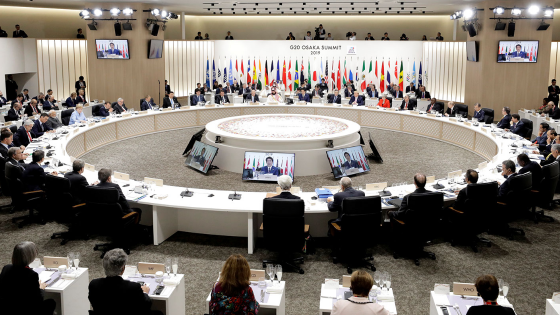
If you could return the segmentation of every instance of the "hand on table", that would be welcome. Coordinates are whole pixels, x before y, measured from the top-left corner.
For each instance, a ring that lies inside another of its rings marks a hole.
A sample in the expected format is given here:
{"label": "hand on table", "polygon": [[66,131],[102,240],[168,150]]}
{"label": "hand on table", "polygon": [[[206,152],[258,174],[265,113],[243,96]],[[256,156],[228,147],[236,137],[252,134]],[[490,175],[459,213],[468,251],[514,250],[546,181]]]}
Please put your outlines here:
{"label": "hand on table", "polygon": [[149,287],[145,284],[142,286],[141,287],[142,291],[147,294],[149,293]]}
{"label": "hand on table", "polygon": [[47,284],[44,282],[42,282],[39,280],[40,289],[43,290],[47,287]]}
{"label": "hand on table", "polygon": [[20,148],[22,151],[22,152],[27,148],[25,146],[21,145]]}
{"label": "hand on table", "polygon": [[331,202],[335,200],[334,199],[333,197],[328,197],[327,200],[327,202]]}
{"label": "hand on table", "polygon": [[100,182],[98,181],[96,181],[92,183],[92,187],[94,185],[96,185]]}
{"label": "hand on table", "polygon": [[51,171],[51,175],[58,176],[58,172],[57,171],[53,171],[52,173]]}

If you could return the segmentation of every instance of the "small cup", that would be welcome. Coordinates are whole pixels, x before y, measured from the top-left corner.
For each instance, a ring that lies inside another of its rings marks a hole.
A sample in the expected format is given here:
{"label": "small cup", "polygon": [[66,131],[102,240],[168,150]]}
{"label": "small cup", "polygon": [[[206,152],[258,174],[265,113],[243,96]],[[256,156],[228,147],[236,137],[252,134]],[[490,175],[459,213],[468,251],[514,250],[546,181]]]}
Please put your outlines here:
{"label": "small cup", "polygon": [[163,275],[165,274],[161,271],[157,271],[155,274],[155,279],[158,284],[161,284],[163,280]]}
{"label": "small cup", "polygon": [[67,266],[65,265],[61,265],[58,267],[58,271],[61,273],[65,273],[67,269]]}

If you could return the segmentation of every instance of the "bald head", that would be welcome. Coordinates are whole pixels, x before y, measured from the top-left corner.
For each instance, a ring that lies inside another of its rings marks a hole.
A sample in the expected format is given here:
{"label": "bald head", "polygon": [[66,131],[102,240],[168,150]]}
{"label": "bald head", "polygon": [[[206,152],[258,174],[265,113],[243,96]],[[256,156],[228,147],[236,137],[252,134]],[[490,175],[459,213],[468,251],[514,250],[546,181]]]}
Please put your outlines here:
{"label": "bald head", "polygon": [[424,188],[426,183],[426,177],[425,175],[420,173],[416,173],[414,177],[414,182],[417,188]]}

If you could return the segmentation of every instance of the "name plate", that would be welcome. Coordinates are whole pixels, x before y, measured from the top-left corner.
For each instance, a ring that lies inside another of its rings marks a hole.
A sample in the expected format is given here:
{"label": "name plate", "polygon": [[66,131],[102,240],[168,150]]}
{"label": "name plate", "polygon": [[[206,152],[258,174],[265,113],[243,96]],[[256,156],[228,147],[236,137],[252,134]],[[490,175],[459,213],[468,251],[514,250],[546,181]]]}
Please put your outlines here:
{"label": "name plate", "polygon": [[44,266],[47,268],[57,268],[62,265],[66,265],[67,267],[69,266],[68,257],[57,257],[45,256],[43,260],[44,262]]}
{"label": "name plate", "polygon": [[224,106],[234,106],[234,104],[232,103],[228,103],[224,104]]}
{"label": "name plate", "polygon": [[325,103],[322,105],[327,106],[334,106],[334,104],[332,103]]}
{"label": "name plate", "polygon": [[123,118],[128,117],[132,116],[131,115],[130,113],[123,113],[122,116]]}
{"label": "name plate", "polygon": [[148,111],[146,110],[145,111],[141,111],[137,113],[140,115],[144,115],[148,113]]}
{"label": "name plate", "polygon": [[464,122],[464,125],[468,126],[472,126],[473,125],[469,122]]}
{"label": "name plate", "polygon": [[486,168],[488,163],[487,162],[483,162],[478,164],[478,169],[481,170],[485,169]]}
{"label": "name plate", "polygon": [[325,284],[324,288],[327,289],[334,289],[334,290],[338,289],[339,285],[339,279],[325,279]]}
{"label": "name plate", "polygon": [[204,106],[206,107],[204,108],[213,108],[217,106],[214,104],[208,104]]}
{"label": "name plate", "polygon": [[89,171],[95,171],[95,166],[87,163],[86,162],[84,168]]}
{"label": "name plate", "polygon": [[115,171],[113,175],[115,179],[126,181],[129,181],[129,174],[117,172]]}
{"label": "name plate", "polygon": [[108,122],[110,119],[111,118],[107,117],[106,118],[101,120],[102,123]]}
{"label": "name plate", "polygon": [[389,108],[386,110],[391,111],[396,111],[396,109],[394,108]]}
{"label": "name plate", "polygon": [[157,186],[163,186],[163,181],[162,179],[158,179],[145,177],[143,181],[148,184],[155,184]]}
{"label": "name plate", "polygon": [[265,271],[263,270],[259,270],[251,269],[250,271],[251,275],[250,277],[250,281],[258,281],[260,277],[261,278],[265,278]]}
{"label": "name plate", "polygon": [[435,182],[435,176],[427,176],[426,178],[426,182],[429,183]]}
{"label": "name plate", "polygon": [[409,111],[410,114],[418,115],[421,114],[417,111]]}
{"label": "name plate", "polygon": [[77,128],[73,129],[73,134],[76,134],[79,130],[80,129]]}
{"label": "name plate", "polygon": [[95,125],[95,123],[93,122],[89,123],[88,122],[88,127],[91,127]]}
{"label": "name plate", "polygon": [[560,292],[554,292],[552,297],[552,301],[557,304],[560,304]]}
{"label": "name plate", "polygon": [[456,122],[457,122],[457,119],[455,118],[449,118],[449,121]]}
{"label": "name plate", "polygon": [[449,172],[448,174],[448,178],[452,178],[461,176],[462,172],[462,170],[456,170],[458,171]]}
{"label": "name plate", "polygon": [[4,126],[8,126],[13,124],[15,122],[9,121],[7,122],[6,123],[5,121]]}
{"label": "name plate", "polygon": [[173,109],[169,108],[163,108],[162,111],[170,111]]}
{"label": "name plate", "polygon": [[151,263],[139,262],[137,266],[138,272],[142,274],[154,274],[159,271],[165,272],[165,265],[163,264],[155,263]]}
{"label": "name plate", "polygon": [[73,163],[76,159],[75,157],[71,156],[70,157],[70,161]]}
{"label": "name plate", "polygon": [[492,137],[496,138],[496,134],[495,133],[491,133]]}
{"label": "name plate", "polygon": [[249,105],[260,105],[260,103],[256,102],[249,102]]}
{"label": "name plate", "polygon": [[523,108],[520,108],[520,111],[525,111],[527,109]]}
{"label": "name plate", "polygon": [[350,104],[345,104],[341,106],[343,107],[347,107],[351,108],[354,106]]}
{"label": "name plate", "polygon": [[450,292],[450,285],[448,284],[437,284],[437,282],[434,286],[434,293],[439,294],[449,294]]}
{"label": "name plate", "polygon": [[387,182],[384,182],[380,183],[376,183],[366,184],[366,191],[373,190],[381,190],[387,187]]}
{"label": "name plate", "polygon": [[343,275],[343,277],[342,286],[345,287],[349,288],[351,284],[351,276],[349,275]]}
{"label": "name plate", "polygon": [[427,114],[427,117],[437,117],[436,114]]}
{"label": "name plate", "polygon": [[454,282],[453,285],[453,293],[456,295],[460,295],[477,296],[477,291],[475,285],[470,283],[460,283]]}
{"label": "name plate", "polygon": [[404,99],[400,98],[397,98],[393,100],[397,101],[401,101]]}
{"label": "name plate", "polygon": [[483,132],[487,132],[489,130],[487,128],[481,127],[481,131]]}
{"label": "name plate", "polygon": [[552,121],[551,117],[547,117],[546,120],[548,121]]}
{"label": "name plate", "polygon": [[300,101],[296,102],[296,105],[307,105],[307,102],[303,101]]}
{"label": "name plate", "polygon": [[278,102],[267,102],[267,105],[278,105]]}

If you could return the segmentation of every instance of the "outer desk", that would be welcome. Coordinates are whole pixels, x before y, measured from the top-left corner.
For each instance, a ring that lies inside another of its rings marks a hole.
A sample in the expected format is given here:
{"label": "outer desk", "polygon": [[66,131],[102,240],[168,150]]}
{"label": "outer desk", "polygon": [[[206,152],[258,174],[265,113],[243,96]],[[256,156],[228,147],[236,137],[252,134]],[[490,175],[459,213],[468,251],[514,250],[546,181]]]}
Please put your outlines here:
{"label": "outer desk", "polygon": [[46,287],[44,297],[46,299],[54,299],[56,302],[56,312],[61,315],[65,315],[86,314],[90,308],[90,304],[88,298],[89,274],[87,268],[79,268],[80,274],[77,278],[71,281],[65,281],[68,283],[60,287]]}
{"label": "outer desk", "polygon": [[553,299],[547,299],[546,302],[546,310],[545,315],[560,315],[560,304],[555,303],[551,300]]}
{"label": "outer desk", "polygon": [[[512,141],[493,136],[488,128],[484,130],[480,127],[476,127],[442,117],[430,117],[406,111],[401,112],[369,108],[314,105],[291,106],[281,105],[243,105],[212,107],[184,106],[180,110],[151,112],[145,114],[107,120],[90,126],[72,129],[67,137],[61,137],[62,145],[55,145],[57,156],[67,163],[70,163],[70,156],[77,158],[92,150],[114,142],[145,134],[206,125],[209,121],[234,116],[268,114],[283,114],[290,113],[339,117],[356,122],[362,126],[409,133],[438,140],[462,147],[481,156],[480,162],[489,161],[499,153],[501,143],[505,143],[502,154],[488,164],[488,168],[501,162],[503,158],[509,158],[506,145]],[[145,209],[141,222],[150,226],[153,222],[154,244],[159,244],[178,231],[229,236],[248,237],[248,252],[253,253],[262,211],[262,200],[267,193],[261,192],[241,192],[242,198],[238,201],[232,201],[226,198],[232,191],[193,189],[194,197],[182,198],[179,194],[185,187],[165,186],[157,189],[169,196],[164,200],[145,198],[134,205]],[[336,213],[329,213],[325,203],[319,203],[306,210],[306,223],[311,225],[312,231],[315,235],[323,235],[327,228],[327,220],[336,217]],[[84,175],[93,182],[97,177],[96,172],[86,171]],[[304,199],[309,199],[314,193],[303,193]],[[134,186],[122,189],[126,193]],[[134,195],[129,193],[127,198],[134,199]],[[214,194],[210,202],[208,194]],[[375,195],[375,190],[367,193]],[[413,191],[411,185],[406,189]]]}

